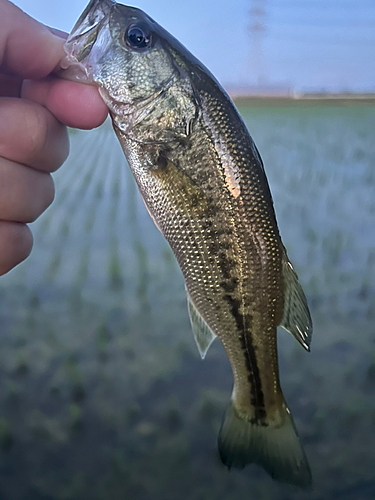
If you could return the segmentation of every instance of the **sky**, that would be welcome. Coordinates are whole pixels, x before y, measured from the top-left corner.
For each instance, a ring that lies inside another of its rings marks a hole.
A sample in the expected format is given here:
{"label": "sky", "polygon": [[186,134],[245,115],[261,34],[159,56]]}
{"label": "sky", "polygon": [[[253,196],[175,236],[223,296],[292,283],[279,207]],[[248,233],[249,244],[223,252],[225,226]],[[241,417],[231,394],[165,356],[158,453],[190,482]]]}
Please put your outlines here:
{"label": "sky", "polygon": [[[174,0],[134,0],[133,5],[142,9],[168,30],[204,63],[224,86],[252,86],[260,83],[272,86],[287,86],[299,91],[375,91],[375,0]],[[69,31],[89,0],[13,0],[16,4],[33,17],[46,24],[65,31]],[[249,33],[249,26],[258,21],[265,27],[259,34]],[[258,15],[251,16],[251,11],[258,11]]]}

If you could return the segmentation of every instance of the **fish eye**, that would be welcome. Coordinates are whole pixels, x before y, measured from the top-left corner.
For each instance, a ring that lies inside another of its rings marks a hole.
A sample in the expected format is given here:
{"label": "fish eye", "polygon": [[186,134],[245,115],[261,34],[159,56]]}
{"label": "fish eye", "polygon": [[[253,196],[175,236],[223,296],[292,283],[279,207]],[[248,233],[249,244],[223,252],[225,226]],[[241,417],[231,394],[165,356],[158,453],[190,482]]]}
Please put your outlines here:
{"label": "fish eye", "polygon": [[125,34],[125,40],[128,45],[133,48],[140,49],[144,48],[149,46],[151,40],[150,33],[146,31],[143,27],[135,25],[130,25]]}

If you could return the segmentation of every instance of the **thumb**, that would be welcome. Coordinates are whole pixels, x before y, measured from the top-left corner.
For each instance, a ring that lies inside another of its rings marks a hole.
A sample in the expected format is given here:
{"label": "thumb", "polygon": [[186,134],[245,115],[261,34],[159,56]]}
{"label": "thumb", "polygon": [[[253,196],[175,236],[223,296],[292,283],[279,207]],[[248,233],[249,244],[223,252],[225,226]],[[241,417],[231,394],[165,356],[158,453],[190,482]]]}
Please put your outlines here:
{"label": "thumb", "polygon": [[58,35],[26,14],[20,9],[7,0],[0,0],[0,17],[1,21],[0,40],[0,69],[15,73],[23,78],[43,78],[53,71],[63,56],[63,46],[64,40]]}

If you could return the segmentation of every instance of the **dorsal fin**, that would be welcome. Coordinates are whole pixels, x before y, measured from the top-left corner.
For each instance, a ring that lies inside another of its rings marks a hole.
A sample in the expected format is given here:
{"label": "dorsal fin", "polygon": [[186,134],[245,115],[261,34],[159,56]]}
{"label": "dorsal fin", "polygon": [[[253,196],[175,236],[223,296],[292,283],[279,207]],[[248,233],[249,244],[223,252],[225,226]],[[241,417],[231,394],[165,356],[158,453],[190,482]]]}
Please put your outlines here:
{"label": "dorsal fin", "polygon": [[299,282],[296,274],[285,252],[283,257],[283,261],[284,295],[284,311],[282,320],[280,324],[283,328],[293,335],[300,344],[308,351],[310,351],[310,347],[312,332],[312,322],[305,295]]}
{"label": "dorsal fin", "polygon": [[209,327],[193,303],[187,290],[186,291],[187,294],[188,310],[192,328],[196,343],[202,359],[204,359],[207,352],[211,344],[215,340],[216,336]]}

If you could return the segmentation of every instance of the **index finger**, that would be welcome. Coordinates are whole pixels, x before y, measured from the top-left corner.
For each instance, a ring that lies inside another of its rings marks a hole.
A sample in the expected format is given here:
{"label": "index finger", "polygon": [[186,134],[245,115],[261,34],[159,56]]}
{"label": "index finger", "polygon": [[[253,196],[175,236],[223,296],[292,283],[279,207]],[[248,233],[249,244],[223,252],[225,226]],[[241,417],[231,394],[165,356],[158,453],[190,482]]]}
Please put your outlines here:
{"label": "index finger", "polygon": [[24,78],[43,78],[53,71],[58,64],[64,54],[63,47],[64,40],[59,36],[52,33],[52,31],[29,16],[13,4],[7,0],[0,0],[0,17],[1,21],[0,40],[0,68],[13,71]]}

